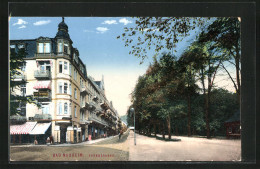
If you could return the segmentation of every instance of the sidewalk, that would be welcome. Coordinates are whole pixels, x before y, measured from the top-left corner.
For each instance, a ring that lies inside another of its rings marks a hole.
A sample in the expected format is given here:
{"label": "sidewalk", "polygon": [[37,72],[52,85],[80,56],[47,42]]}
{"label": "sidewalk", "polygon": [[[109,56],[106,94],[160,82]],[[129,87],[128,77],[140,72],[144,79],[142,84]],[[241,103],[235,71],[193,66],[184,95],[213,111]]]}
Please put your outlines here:
{"label": "sidewalk", "polygon": [[95,140],[87,141],[79,143],[71,143],[55,144],[49,145],[45,144],[33,145],[35,144],[19,145],[10,145],[10,147],[43,147],[47,146],[52,147],[61,147],[76,146],[89,145],[101,142],[101,141],[105,141],[115,138],[113,137],[118,137],[118,135],[114,135],[116,136],[111,136],[104,138],[97,139]]}

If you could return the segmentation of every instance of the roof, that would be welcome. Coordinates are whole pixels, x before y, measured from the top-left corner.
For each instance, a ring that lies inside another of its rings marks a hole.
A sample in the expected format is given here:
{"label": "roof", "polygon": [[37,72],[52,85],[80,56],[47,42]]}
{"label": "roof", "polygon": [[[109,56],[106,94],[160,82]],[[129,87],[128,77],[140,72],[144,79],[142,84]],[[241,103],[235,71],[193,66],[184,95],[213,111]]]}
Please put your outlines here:
{"label": "roof", "polygon": [[240,121],[240,110],[239,110],[232,115],[234,116],[231,116],[231,118],[224,122],[228,123],[226,122],[233,122]]}
{"label": "roof", "polygon": [[10,125],[10,133],[11,135],[22,134],[29,134],[29,133],[35,126],[37,122],[27,122],[21,125]]}

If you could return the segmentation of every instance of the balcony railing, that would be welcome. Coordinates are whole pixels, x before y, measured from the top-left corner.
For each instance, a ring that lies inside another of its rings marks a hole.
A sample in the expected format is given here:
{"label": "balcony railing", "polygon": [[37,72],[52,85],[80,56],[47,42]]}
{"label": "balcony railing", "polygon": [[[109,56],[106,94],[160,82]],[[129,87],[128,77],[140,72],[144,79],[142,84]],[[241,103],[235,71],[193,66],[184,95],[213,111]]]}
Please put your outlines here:
{"label": "balcony railing", "polygon": [[82,85],[81,84],[80,91],[82,94],[90,94],[91,92],[90,91],[86,86]]}
{"label": "balcony railing", "polygon": [[15,82],[16,81],[20,81],[18,80],[22,81],[22,80],[26,81],[26,75],[22,74],[18,75],[14,75],[13,77]]}
{"label": "balcony railing", "polygon": [[36,114],[35,113],[34,120],[38,121],[43,120],[52,120],[51,114]]}
{"label": "balcony railing", "polygon": [[38,70],[34,71],[34,77],[37,78],[49,79],[51,76],[51,74],[49,70]]}
{"label": "balcony railing", "polygon": [[51,99],[51,93],[48,91],[40,91],[38,92],[34,92],[34,98],[38,100],[38,101],[45,100],[50,101]]}
{"label": "balcony railing", "polygon": [[109,126],[108,123],[100,118],[99,118],[95,115],[91,114],[93,115],[90,115],[88,120],[91,121],[93,121],[100,124],[107,126]]}
{"label": "balcony railing", "polygon": [[18,124],[25,123],[27,120],[25,116],[12,115],[14,116],[10,116],[10,123],[13,124]]}

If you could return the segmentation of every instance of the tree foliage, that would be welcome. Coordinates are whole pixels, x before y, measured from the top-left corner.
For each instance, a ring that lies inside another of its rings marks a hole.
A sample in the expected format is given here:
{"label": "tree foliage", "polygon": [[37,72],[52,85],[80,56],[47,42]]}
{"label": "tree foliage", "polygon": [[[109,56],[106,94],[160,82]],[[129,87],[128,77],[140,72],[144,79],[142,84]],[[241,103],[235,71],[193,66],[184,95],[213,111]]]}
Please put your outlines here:
{"label": "tree foliage", "polygon": [[27,83],[25,79],[20,80],[16,80],[17,78],[18,77],[22,75],[21,68],[24,63],[25,63],[24,59],[27,53],[24,48],[20,48],[17,52],[13,52],[15,51],[10,52],[10,115],[15,115],[20,113],[20,110],[17,108],[19,108],[21,103],[30,103],[34,104],[39,108],[42,106],[36,101],[32,95],[29,95],[23,96],[16,93],[15,90],[19,90],[21,85],[25,84]]}

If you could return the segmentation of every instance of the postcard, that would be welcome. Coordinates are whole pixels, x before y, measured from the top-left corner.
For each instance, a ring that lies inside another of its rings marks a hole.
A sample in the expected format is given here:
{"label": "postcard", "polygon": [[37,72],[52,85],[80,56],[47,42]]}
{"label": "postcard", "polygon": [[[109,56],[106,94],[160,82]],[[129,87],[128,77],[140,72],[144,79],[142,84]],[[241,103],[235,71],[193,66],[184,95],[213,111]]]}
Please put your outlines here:
{"label": "postcard", "polygon": [[23,161],[241,161],[241,126],[240,122],[241,66],[241,17],[84,17],[27,17],[9,16],[10,100],[10,162]]}

